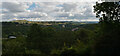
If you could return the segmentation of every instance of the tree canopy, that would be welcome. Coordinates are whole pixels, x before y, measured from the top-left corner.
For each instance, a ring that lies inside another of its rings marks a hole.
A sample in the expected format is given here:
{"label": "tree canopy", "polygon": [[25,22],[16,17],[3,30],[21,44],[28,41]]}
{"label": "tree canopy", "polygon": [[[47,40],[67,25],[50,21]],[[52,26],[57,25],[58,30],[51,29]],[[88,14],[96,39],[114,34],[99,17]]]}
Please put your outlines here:
{"label": "tree canopy", "polygon": [[120,2],[106,2],[100,3],[96,2],[96,5],[94,7],[94,12],[96,12],[96,17],[100,17],[100,21],[106,21],[110,22],[111,21],[120,22]]}

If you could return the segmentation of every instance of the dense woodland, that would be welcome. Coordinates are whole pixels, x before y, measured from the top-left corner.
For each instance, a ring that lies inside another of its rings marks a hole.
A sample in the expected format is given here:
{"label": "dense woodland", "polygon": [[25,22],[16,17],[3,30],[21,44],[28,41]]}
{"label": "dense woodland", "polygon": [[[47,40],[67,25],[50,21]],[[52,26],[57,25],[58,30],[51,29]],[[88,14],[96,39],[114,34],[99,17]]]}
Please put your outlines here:
{"label": "dense woodland", "polygon": [[[120,50],[120,29],[120,2],[105,2],[101,3],[96,3],[95,7],[94,5],[94,10],[96,13],[96,17],[98,17],[100,18],[99,23],[95,24],[80,24],[68,23],[64,25],[67,27],[62,27],[62,25],[53,25],[47,26],[39,24],[34,23],[30,24],[24,24],[13,22],[3,22],[3,27],[2,34],[3,38],[2,51],[3,56],[9,55],[14,56],[18,55],[21,56],[119,56]],[[8,36],[10,35],[14,35],[18,38],[14,39],[9,39]],[[75,28],[78,27],[78,29],[74,31],[71,30],[74,28]],[[104,14],[100,15],[101,12],[104,12]]]}

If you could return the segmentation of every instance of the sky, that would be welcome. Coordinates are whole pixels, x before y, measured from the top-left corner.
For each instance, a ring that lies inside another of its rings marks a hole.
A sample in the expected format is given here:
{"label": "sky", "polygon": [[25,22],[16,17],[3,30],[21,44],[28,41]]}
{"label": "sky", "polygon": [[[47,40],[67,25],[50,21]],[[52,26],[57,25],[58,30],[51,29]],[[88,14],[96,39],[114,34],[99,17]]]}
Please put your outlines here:
{"label": "sky", "polygon": [[3,6],[0,8],[0,12],[3,12],[0,15],[1,18],[2,16],[2,21],[7,21],[18,20],[22,20],[37,21],[98,21],[98,19],[94,16],[96,15],[93,11],[93,5],[95,5],[95,2],[2,2],[1,4],[0,2],[0,6]]}

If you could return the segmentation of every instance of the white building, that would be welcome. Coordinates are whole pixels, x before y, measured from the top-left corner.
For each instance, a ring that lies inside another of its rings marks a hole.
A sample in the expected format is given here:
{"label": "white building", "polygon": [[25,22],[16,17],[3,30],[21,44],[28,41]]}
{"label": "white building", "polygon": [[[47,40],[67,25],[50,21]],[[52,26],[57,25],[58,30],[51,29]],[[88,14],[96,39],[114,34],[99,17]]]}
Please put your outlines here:
{"label": "white building", "polygon": [[17,37],[13,35],[9,35],[8,38],[11,39],[15,39]]}
{"label": "white building", "polygon": [[65,28],[65,25],[62,25],[63,28]]}

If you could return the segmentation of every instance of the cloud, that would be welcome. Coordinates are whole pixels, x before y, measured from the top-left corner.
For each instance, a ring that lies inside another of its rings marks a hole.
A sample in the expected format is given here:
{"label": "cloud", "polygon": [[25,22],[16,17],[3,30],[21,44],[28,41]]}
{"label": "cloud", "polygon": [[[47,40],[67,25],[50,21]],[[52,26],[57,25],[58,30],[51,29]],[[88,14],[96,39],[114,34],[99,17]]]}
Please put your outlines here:
{"label": "cloud", "polygon": [[39,18],[45,16],[46,18],[47,14],[46,13],[36,12],[28,12],[26,13],[21,13],[17,14],[18,16],[18,18]]}
{"label": "cloud", "polygon": [[60,3],[50,2],[46,2],[40,3],[42,2],[36,2],[35,5],[36,3],[36,8],[34,8],[34,11],[41,12],[51,13],[52,12],[57,12],[63,8],[61,7],[57,7],[56,5],[62,4]]}
{"label": "cloud", "polygon": [[95,16],[95,15],[92,10],[93,10],[93,4],[95,4],[95,2],[75,2],[77,3],[69,2],[3,2],[2,4],[3,8],[1,9],[2,13],[3,20],[14,20],[14,18],[17,19],[25,19],[27,20],[38,21],[36,20],[41,21],[47,21],[52,20],[50,21],[54,20],[52,21],[60,20],[64,20],[62,21],[66,20],[70,20],[77,21],[85,19],[85,20],[92,19],[96,19]]}
{"label": "cloud", "polygon": [[23,12],[25,12],[27,10],[25,9],[29,7],[23,3],[15,2],[3,2],[2,5],[3,9],[5,9],[12,13]]}
{"label": "cloud", "polygon": [[65,12],[73,11],[76,10],[77,6],[77,4],[75,3],[64,3],[63,6],[63,10],[65,10]]}
{"label": "cloud", "polygon": [[56,17],[64,17],[75,16],[69,12],[53,12],[55,13],[51,14],[51,16]]}

